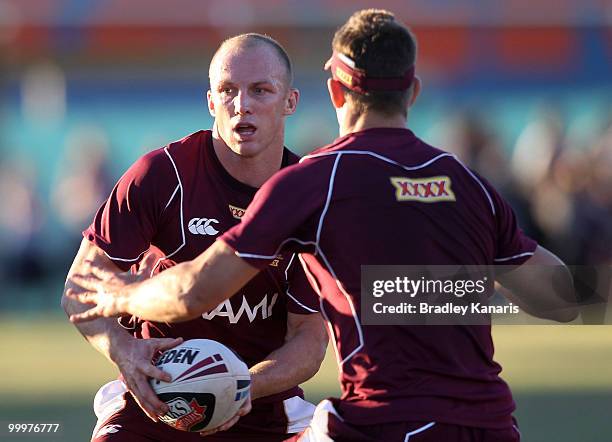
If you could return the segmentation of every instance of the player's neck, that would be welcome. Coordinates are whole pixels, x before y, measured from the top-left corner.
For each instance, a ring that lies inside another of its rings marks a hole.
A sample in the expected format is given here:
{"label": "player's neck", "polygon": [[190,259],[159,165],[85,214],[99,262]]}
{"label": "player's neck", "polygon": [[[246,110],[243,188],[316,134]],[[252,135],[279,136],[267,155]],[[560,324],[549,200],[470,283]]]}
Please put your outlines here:
{"label": "player's neck", "polygon": [[350,112],[345,112],[341,117],[339,114],[339,124],[340,136],[372,128],[406,128],[406,116],[402,114],[398,114],[390,116],[374,112],[368,112],[359,114],[355,114]]}
{"label": "player's neck", "polygon": [[275,173],[280,169],[283,156],[283,145],[281,141],[277,146],[270,146],[266,149],[253,157],[248,157],[240,155],[234,152],[219,138],[213,136],[213,145],[216,155],[224,169],[233,177],[237,180],[252,187],[258,188]]}

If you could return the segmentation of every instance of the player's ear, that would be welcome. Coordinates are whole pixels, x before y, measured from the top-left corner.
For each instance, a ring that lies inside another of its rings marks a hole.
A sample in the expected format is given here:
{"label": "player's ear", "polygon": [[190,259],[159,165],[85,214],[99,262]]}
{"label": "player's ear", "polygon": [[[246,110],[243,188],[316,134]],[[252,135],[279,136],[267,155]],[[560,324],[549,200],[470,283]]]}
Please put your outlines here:
{"label": "player's ear", "polygon": [[211,96],[211,90],[208,90],[206,95],[208,107],[209,112],[212,117],[215,117],[214,103]]}
{"label": "player's ear", "polygon": [[330,96],[331,102],[335,108],[341,108],[346,101],[343,87],[339,81],[338,81],[331,78],[327,80],[328,89]]}
{"label": "player's ear", "polygon": [[295,113],[299,100],[300,94],[298,89],[291,88],[285,104],[284,115],[291,115]]}
{"label": "player's ear", "polygon": [[409,100],[408,107],[411,107],[415,102],[421,90],[421,81],[419,77],[415,75],[413,82],[412,88],[412,92],[411,96]]}

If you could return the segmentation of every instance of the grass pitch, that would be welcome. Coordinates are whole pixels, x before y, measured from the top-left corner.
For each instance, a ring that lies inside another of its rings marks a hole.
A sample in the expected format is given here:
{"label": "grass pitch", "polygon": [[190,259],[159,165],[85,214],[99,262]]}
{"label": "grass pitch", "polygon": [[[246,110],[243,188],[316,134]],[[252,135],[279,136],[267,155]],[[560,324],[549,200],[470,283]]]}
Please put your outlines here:
{"label": "grass pitch", "polygon": [[[494,328],[497,360],[505,367],[502,375],[512,388],[518,405],[517,416],[523,435],[523,440],[529,442],[612,442],[612,430],[608,424],[612,407],[612,328],[602,326],[557,326],[498,326]],[[115,377],[117,373],[113,366],[87,344],[74,328],[61,315],[22,317],[0,316],[0,351],[4,373],[0,378],[0,421],[5,427],[8,422],[61,422],[62,435],[43,437],[47,441],[83,441],[89,439],[95,420],[91,406],[94,394],[100,385]],[[334,354],[331,348],[320,372],[303,386],[308,398],[313,401],[338,394],[337,371]],[[1,432],[0,440],[44,440],[39,437],[28,439],[22,435],[11,439]]]}

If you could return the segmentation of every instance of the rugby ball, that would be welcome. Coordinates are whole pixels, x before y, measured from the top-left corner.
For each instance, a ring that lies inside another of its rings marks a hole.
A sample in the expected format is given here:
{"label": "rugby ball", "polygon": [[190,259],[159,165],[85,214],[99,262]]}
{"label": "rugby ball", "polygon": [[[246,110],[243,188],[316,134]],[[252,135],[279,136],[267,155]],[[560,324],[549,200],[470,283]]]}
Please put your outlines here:
{"label": "rugby ball", "polygon": [[233,417],[246,400],[250,390],[250,374],[246,365],[231,349],[216,341],[205,339],[191,339],[161,354],[155,362],[156,366],[172,376],[172,382],[166,382],[154,379],[150,380],[152,387],[160,399],[168,405],[169,411],[160,420],[178,430],[196,432],[214,429]]}

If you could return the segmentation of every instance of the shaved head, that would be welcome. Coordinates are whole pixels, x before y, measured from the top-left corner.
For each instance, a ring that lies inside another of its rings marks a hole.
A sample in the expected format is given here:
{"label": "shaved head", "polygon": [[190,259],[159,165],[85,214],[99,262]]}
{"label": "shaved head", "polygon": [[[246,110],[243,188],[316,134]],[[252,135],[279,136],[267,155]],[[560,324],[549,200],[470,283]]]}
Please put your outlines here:
{"label": "shaved head", "polygon": [[[283,48],[271,38],[260,34],[243,34],[224,41],[214,55],[209,69],[210,89],[206,92],[209,111],[214,118],[214,137],[236,155],[243,157],[269,156],[276,162],[283,147],[285,117],[294,114],[299,97],[299,91],[291,87],[291,65],[288,57]],[[227,151],[219,149],[222,155]]]}
{"label": "shaved head", "polygon": [[284,48],[275,40],[268,36],[256,33],[247,33],[232,37],[223,41],[213,56],[209,68],[209,79],[212,83],[216,73],[219,60],[226,54],[251,49],[258,47],[267,47],[273,51],[284,71],[283,80],[284,85],[288,90],[291,86],[293,81],[292,64]]}

